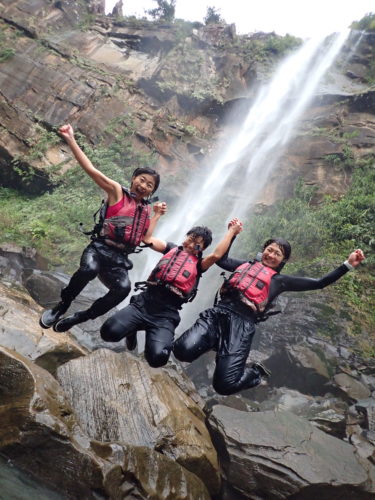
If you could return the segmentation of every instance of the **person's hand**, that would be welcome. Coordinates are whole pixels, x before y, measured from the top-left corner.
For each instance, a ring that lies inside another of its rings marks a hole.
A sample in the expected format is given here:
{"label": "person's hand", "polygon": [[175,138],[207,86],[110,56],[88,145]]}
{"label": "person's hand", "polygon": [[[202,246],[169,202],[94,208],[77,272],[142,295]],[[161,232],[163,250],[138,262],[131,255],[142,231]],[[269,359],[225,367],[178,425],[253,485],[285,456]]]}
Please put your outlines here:
{"label": "person's hand", "polygon": [[68,124],[61,126],[58,130],[59,135],[61,135],[65,140],[69,140],[74,138],[74,132],[73,127],[69,124]]}
{"label": "person's hand", "polygon": [[164,215],[167,211],[167,206],[166,202],[158,202],[153,205],[153,210],[155,214]]}
{"label": "person's hand", "polygon": [[348,263],[354,267],[357,267],[365,258],[365,256],[362,250],[361,249],[357,249],[351,253],[348,258]]}
{"label": "person's hand", "polygon": [[228,224],[228,230],[232,231],[235,235],[239,234],[243,229],[243,223],[237,218],[233,218]]}

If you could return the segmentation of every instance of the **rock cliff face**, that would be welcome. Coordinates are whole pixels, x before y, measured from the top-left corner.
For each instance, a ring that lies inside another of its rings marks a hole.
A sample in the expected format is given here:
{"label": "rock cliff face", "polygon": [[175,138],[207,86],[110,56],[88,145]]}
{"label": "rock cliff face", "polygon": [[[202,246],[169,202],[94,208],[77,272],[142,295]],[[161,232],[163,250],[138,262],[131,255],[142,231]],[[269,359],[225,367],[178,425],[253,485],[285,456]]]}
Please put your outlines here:
{"label": "rock cliff face", "polygon": [[[259,50],[260,36],[238,38],[233,27],[209,26],[186,30],[186,26],[123,21],[99,15],[95,18],[92,13],[102,12],[91,2],[53,3],[46,0],[26,5],[20,1],[2,1],[1,32],[2,59],[0,67],[2,129],[0,136],[0,177],[3,185],[38,194],[53,187],[48,168],[67,160],[50,133],[52,128],[68,121],[84,134],[92,144],[97,144],[108,124],[117,118],[130,117],[134,128],[133,143],[140,150],[155,152],[166,172],[175,173],[182,169],[200,166],[212,149],[212,139],[220,136],[221,120],[235,103],[250,101],[254,97],[260,83],[270,74],[275,57],[271,50]],[[350,66],[344,76],[338,66],[320,90],[320,95],[303,117],[300,127],[300,135],[282,159],[277,181],[271,182],[259,201],[269,204],[292,190],[298,173],[307,183],[319,186],[321,195],[328,193],[338,196],[345,191],[350,180],[350,168],[344,172],[327,166],[327,155],[345,155],[345,146],[352,147],[357,158],[373,150],[375,138],[373,122],[374,92],[367,83],[375,36],[368,33],[360,39],[353,34],[342,54]],[[358,41],[355,54],[349,52]],[[285,182],[279,183],[280,173]]]}

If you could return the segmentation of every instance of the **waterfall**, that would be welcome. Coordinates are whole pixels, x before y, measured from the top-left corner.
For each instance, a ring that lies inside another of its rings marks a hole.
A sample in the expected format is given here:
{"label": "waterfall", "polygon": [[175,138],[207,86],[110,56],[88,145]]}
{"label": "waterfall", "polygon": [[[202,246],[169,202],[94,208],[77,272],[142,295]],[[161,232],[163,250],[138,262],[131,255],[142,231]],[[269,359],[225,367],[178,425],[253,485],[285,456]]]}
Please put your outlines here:
{"label": "waterfall", "polygon": [[[278,68],[271,82],[262,88],[238,130],[217,153],[213,162],[205,168],[206,172],[205,178],[200,177],[197,181],[193,180],[181,196],[179,201],[157,230],[158,235],[171,241],[179,242],[188,229],[199,222],[204,223],[205,215],[216,211],[222,206],[222,202],[216,203],[220,195],[236,176],[241,176],[241,189],[246,192],[246,204],[242,197],[232,200],[232,209],[227,214],[227,218],[243,215],[256,200],[271,173],[277,166],[280,156],[284,152],[296,126],[298,120],[313,96],[321,79],[332,64],[347,37],[348,31],[333,35],[329,40],[322,38],[315,38],[308,41],[295,53],[286,59]],[[324,46],[323,42],[328,43],[328,47]]]}
{"label": "waterfall", "polygon": [[[280,157],[285,151],[296,130],[298,120],[317,91],[318,85],[336,58],[350,31],[346,31],[329,36],[310,39],[279,65],[272,80],[261,89],[249,108],[245,117],[225,143],[219,146],[210,163],[194,177],[181,195],[178,202],[160,222],[155,232],[158,237],[180,244],[187,231],[194,225],[207,225],[214,230],[215,242],[223,235],[226,229],[225,224],[234,216],[241,217],[247,213],[257,200],[270,175],[277,169]],[[182,317],[191,316],[189,324],[198,313],[213,302],[214,288],[218,283],[219,269],[215,267],[207,272],[214,279],[208,279],[204,275],[200,285],[200,290],[194,303],[185,305]],[[161,256],[148,250],[145,265],[135,266],[135,271],[141,270],[142,275],[136,277],[133,271],[133,281],[145,279]],[[239,186],[238,195],[230,197],[225,193],[236,181]],[[216,215],[221,222],[220,228],[211,224],[209,219]],[[194,316],[187,312],[194,310]]]}

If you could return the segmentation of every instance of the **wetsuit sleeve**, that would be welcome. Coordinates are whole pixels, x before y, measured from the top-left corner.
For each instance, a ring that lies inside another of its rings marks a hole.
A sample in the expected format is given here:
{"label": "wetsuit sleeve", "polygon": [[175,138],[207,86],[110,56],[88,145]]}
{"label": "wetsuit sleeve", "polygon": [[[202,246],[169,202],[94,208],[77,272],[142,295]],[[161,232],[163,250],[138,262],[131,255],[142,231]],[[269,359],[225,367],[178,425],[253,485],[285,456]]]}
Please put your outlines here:
{"label": "wetsuit sleeve", "polygon": [[275,276],[276,280],[281,288],[281,291],[306,291],[320,289],[324,288],[329,285],[336,281],[348,272],[348,268],[343,264],[337,268],[329,273],[320,278],[301,277],[295,276],[281,275]]}
{"label": "wetsuit sleeve", "polygon": [[227,271],[233,272],[236,268],[247,261],[233,258],[229,257],[226,253],[221,259],[216,262],[216,266],[217,265],[221,268]]}

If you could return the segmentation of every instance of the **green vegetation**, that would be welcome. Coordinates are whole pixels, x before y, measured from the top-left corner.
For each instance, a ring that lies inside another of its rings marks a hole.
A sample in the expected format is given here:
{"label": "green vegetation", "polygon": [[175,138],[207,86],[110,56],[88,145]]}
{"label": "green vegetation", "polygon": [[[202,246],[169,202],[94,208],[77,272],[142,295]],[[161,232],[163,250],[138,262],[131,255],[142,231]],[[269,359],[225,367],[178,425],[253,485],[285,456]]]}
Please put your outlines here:
{"label": "green vegetation", "polygon": [[176,0],[153,0],[157,3],[157,7],[153,9],[147,10],[146,13],[150,15],[152,18],[169,22],[173,21],[175,16],[175,10]]}
{"label": "green vegetation", "polygon": [[0,47],[0,63],[5,61],[10,58],[15,54],[15,50],[11,48],[7,47]]}
{"label": "green vegetation", "polygon": [[[275,34],[269,34],[261,36],[245,36],[237,37],[230,45],[231,48],[247,62],[259,61],[265,62],[270,60],[270,57],[279,58],[295,50],[302,44],[302,40],[288,34],[284,36],[280,36]],[[226,45],[224,48],[229,49]]]}
{"label": "green vegetation", "polygon": [[373,85],[375,84],[375,60],[373,59],[369,61],[369,62],[365,77],[368,84]]}
{"label": "green vegetation", "polygon": [[356,21],[352,23],[351,28],[352,29],[368,31],[375,31],[375,13],[367,13],[360,21]]}
{"label": "green vegetation", "polygon": [[5,61],[12,57],[15,53],[15,49],[11,45],[10,34],[14,34],[14,31],[8,28],[2,20],[0,23],[0,63]]}
{"label": "green vegetation", "polygon": [[225,20],[221,17],[220,13],[220,9],[216,9],[215,7],[209,6],[208,8],[207,6],[207,11],[205,16],[204,18],[204,22],[206,25],[211,24],[224,23],[225,25]]}
{"label": "green vegetation", "polygon": [[[323,254],[327,257],[337,258],[338,254],[349,252],[354,247],[361,247],[370,254],[375,245],[375,199],[373,195],[373,188],[375,180],[374,155],[370,156],[357,163],[353,173],[352,184],[349,190],[338,202],[327,197],[324,203],[314,206],[313,201],[316,188],[312,186],[306,186],[300,178],[295,189],[295,195],[292,199],[282,201],[264,213],[252,216],[249,222],[248,236],[241,237],[244,248],[254,251],[261,245],[264,239],[272,235],[282,235],[293,243],[293,254],[295,260],[313,259]],[[375,258],[370,256],[371,264],[375,264]]]}
{"label": "green vegetation", "polygon": [[354,167],[355,165],[355,160],[353,151],[349,145],[344,144],[342,153],[336,153],[324,156],[324,159],[330,164],[335,167],[338,167],[342,169]]}
{"label": "green vegetation", "polygon": [[[254,215],[246,222],[247,229],[237,243],[237,255],[244,258],[249,255],[255,255],[268,237],[283,236],[292,243],[292,259],[285,269],[288,274],[303,272],[313,276],[319,276],[338,265],[354,248],[362,248],[366,256],[366,263],[356,273],[349,273],[333,287],[328,287],[327,292],[331,297],[333,308],[337,302],[337,296],[344,305],[345,311],[349,311],[354,325],[351,333],[356,336],[360,331],[375,332],[375,281],[374,277],[375,265],[375,198],[373,192],[375,181],[375,156],[371,155],[355,163],[350,190],[337,202],[328,197],[323,203],[317,206],[313,204],[315,188],[304,184],[301,179],[297,184],[294,198],[280,202],[262,214]],[[367,354],[375,354],[367,344],[363,348]],[[371,343],[374,347],[374,337]]]}
{"label": "green vegetation", "polygon": [[[2,207],[0,218],[0,242],[14,242],[20,245],[32,246],[49,259],[52,265],[63,265],[69,270],[76,266],[78,256],[87,242],[77,229],[82,222],[85,230],[93,228],[93,214],[100,204],[103,194],[93,181],[78,166],[70,168],[63,176],[50,172],[56,184],[55,190],[38,197],[27,196],[5,188],[0,188],[0,200]],[[107,137],[107,143],[103,140],[100,144],[93,146],[88,145],[80,134],[75,135],[92,162],[108,176],[128,186],[133,170],[139,166],[156,164],[153,156],[135,152],[130,140],[135,128],[130,117],[126,116],[112,122],[102,133]],[[60,139],[55,135],[53,142]]]}

